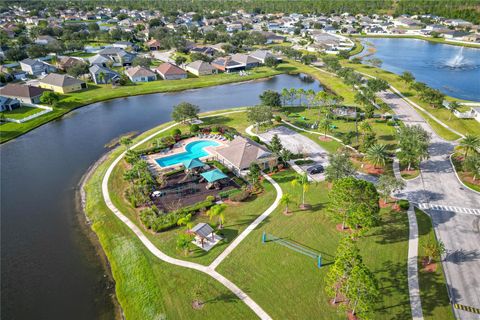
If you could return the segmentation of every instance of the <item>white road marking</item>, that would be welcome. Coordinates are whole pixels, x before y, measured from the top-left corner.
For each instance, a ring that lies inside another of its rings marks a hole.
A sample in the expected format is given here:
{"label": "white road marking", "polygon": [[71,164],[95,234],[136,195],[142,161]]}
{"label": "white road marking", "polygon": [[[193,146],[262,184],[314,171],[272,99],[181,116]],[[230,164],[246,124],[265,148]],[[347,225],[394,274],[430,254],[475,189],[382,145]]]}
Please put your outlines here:
{"label": "white road marking", "polygon": [[425,203],[420,203],[416,206],[421,209],[426,210],[431,209],[429,210],[442,211],[448,211],[465,214],[476,215],[480,215],[480,209],[472,208],[467,208],[450,206],[433,204]]}

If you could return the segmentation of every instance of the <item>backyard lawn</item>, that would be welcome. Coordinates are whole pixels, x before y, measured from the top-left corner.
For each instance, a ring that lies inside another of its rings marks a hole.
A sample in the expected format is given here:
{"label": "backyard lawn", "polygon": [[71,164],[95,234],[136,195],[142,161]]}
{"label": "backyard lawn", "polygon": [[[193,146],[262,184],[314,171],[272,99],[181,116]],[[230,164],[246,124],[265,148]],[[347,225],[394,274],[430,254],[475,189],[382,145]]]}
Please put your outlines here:
{"label": "backyard lawn", "polygon": [[[324,279],[332,262],[338,242],[342,235],[326,215],[326,206],[328,202],[328,189],[326,183],[311,185],[307,195],[307,202],[314,207],[311,211],[295,210],[291,216],[284,215],[282,205],[273,213],[238,246],[219,266],[218,271],[240,286],[275,319],[345,319],[345,313],[330,305],[324,291]],[[407,281],[408,222],[405,212],[392,212],[388,209],[382,209],[382,219],[380,226],[373,229],[357,241],[364,261],[375,274],[379,282],[382,299],[374,310],[374,319],[411,319]],[[319,270],[316,265],[316,260],[273,242],[262,244],[261,238],[263,231],[304,246],[322,255],[323,267]],[[273,179],[280,183],[283,190],[291,194],[298,205],[300,198],[300,189],[291,187],[291,181],[294,176],[290,170],[273,175]]]}
{"label": "backyard lawn", "polygon": [[25,106],[22,106],[22,107],[15,109],[11,111],[6,111],[0,112],[0,116],[5,116],[5,118],[9,118],[18,120],[32,115],[40,112],[44,110],[43,109]]}
{"label": "backyard lawn", "polygon": [[447,290],[447,286],[444,275],[442,265],[441,263],[437,263],[437,269],[433,272],[428,272],[423,269],[422,258],[425,256],[423,246],[430,241],[431,242],[437,242],[431,220],[429,216],[421,210],[415,209],[418,224],[419,238],[419,259],[418,263],[420,292],[422,305],[423,314],[425,319],[440,320],[455,319],[449,299]]}

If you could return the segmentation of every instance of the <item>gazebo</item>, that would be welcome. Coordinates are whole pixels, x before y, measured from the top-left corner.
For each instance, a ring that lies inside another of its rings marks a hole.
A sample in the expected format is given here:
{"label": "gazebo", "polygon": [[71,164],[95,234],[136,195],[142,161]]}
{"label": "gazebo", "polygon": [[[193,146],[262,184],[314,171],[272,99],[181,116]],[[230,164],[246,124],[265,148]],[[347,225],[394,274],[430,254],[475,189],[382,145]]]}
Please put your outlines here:
{"label": "gazebo", "polygon": [[228,178],[228,176],[226,175],[218,169],[213,169],[213,170],[202,173],[201,174],[202,177],[208,182],[207,189],[211,189],[209,188],[216,182],[223,179]]}
{"label": "gazebo", "polygon": [[195,235],[194,244],[202,248],[203,250],[208,251],[216,244],[222,239],[222,238],[215,234],[213,228],[209,224],[205,223],[199,223],[189,231]]}
{"label": "gazebo", "polygon": [[201,167],[205,166],[205,163],[196,158],[192,158],[194,159],[190,159],[182,161],[183,166],[188,170],[192,170],[192,169]]}

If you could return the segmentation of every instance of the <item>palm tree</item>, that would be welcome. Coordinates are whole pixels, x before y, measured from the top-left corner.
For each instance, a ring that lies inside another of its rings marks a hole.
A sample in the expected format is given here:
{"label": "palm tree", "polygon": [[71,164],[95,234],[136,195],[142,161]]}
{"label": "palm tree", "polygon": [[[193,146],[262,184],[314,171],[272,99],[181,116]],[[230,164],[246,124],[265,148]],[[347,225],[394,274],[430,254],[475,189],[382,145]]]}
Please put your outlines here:
{"label": "palm tree", "polygon": [[280,202],[285,205],[285,208],[284,213],[287,214],[289,213],[289,205],[292,201],[291,196],[289,193],[285,193],[281,198]]}
{"label": "palm tree", "polygon": [[302,100],[306,92],[303,88],[301,88],[296,90],[296,95],[298,99],[299,97],[299,104],[301,107],[302,103]]}
{"label": "palm tree", "polygon": [[286,106],[286,101],[288,101],[290,97],[290,93],[288,89],[287,88],[283,88],[281,92],[282,97],[283,101],[283,106]]}
{"label": "palm tree", "polygon": [[290,100],[292,106],[295,100],[297,90],[295,88],[291,88],[289,91],[290,95]]}
{"label": "palm tree", "polygon": [[321,128],[324,132],[324,136],[326,139],[327,133],[331,128],[332,122],[329,118],[325,117],[319,122],[319,128]]}
{"label": "palm tree", "polygon": [[449,106],[450,115],[448,120],[450,121],[452,117],[452,116],[455,112],[460,106],[460,104],[456,101],[454,101],[450,103]]}
{"label": "palm tree", "polygon": [[304,174],[298,174],[296,177],[291,183],[293,187],[300,186],[302,187],[302,197],[301,208],[306,208],[305,199],[305,194],[308,190],[310,181],[309,183],[308,177],[306,173],[302,173]]}
{"label": "palm tree", "polygon": [[106,76],[105,72],[101,71],[98,75],[99,82],[101,83],[105,83]]}
{"label": "palm tree", "polygon": [[423,246],[423,248],[425,253],[428,259],[427,264],[431,264],[432,263],[434,258],[441,256],[446,251],[444,243],[441,240],[437,243],[430,241]]}
{"label": "palm tree", "polygon": [[374,165],[375,169],[378,165],[384,166],[388,157],[388,155],[386,151],[386,146],[382,144],[374,144],[368,149],[366,153],[365,158]]}
{"label": "palm tree", "polygon": [[315,91],[312,89],[308,89],[306,92],[307,106],[308,108],[312,107],[313,103],[315,99]]}
{"label": "palm tree", "polygon": [[226,208],[226,205],[224,204],[218,204],[213,206],[212,206],[208,212],[206,213],[209,215],[210,219],[211,220],[216,217],[217,217],[218,221],[218,228],[222,230],[225,219],[224,212]]}
{"label": "palm tree", "polygon": [[464,157],[466,160],[469,151],[473,151],[474,152],[478,149],[480,148],[480,138],[477,136],[469,134],[467,134],[464,139],[463,138],[460,142],[460,146],[464,151],[465,149]]}
{"label": "palm tree", "polygon": [[368,133],[372,132],[372,128],[369,122],[365,121],[361,121],[359,125],[359,129],[362,134],[362,138],[366,133]]}
{"label": "palm tree", "polygon": [[192,216],[193,215],[189,214],[181,218],[177,221],[177,225],[180,226],[185,226],[187,230],[192,228],[192,224],[191,220]]}

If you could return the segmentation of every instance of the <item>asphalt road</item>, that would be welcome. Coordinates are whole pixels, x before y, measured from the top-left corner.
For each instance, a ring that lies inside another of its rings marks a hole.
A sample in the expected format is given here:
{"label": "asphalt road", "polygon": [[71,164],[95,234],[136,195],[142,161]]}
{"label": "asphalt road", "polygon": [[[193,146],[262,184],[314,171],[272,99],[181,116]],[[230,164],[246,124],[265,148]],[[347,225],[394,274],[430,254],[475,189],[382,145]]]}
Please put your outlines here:
{"label": "asphalt road", "polygon": [[[463,187],[456,177],[448,156],[453,152],[455,142],[446,141],[440,138],[414,109],[410,105],[393,93],[383,92],[378,96],[389,104],[401,120],[408,125],[420,125],[432,135],[431,144],[429,148],[430,158],[421,164],[421,176],[408,182],[405,190],[398,196],[407,197],[411,202],[475,209],[480,208],[480,195]],[[473,307],[480,308],[480,216],[471,214],[458,213],[454,211],[426,209],[432,219],[437,237],[444,243],[447,251],[443,263],[452,303],[457,303]],[[479,315],[456,309],[455,314],[458,319],[480,319]]]}

